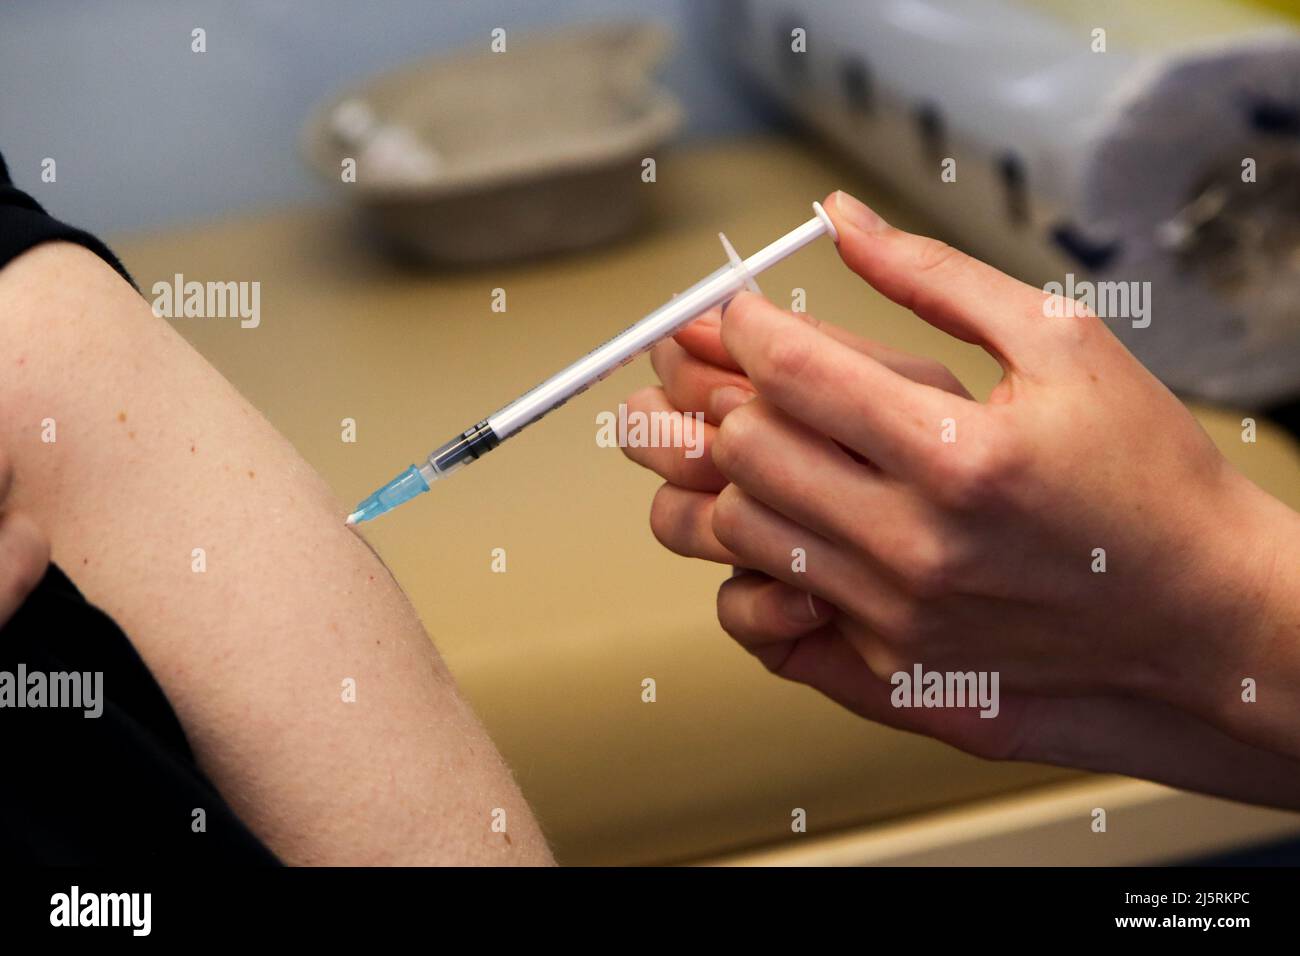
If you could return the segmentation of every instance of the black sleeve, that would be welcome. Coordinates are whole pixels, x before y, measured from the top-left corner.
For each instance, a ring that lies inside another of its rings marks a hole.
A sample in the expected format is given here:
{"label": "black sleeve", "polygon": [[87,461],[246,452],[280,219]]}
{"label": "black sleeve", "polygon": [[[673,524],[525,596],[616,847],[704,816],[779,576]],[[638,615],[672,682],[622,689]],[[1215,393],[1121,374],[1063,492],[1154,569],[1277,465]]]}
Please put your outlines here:
{"label": "black sleeve", "polygon": [[80,244],[102,258],[135,287],[134,281],[114,253],[98,238],[82,230],[77,229],[49,216],[32,197],[14,186],[2,155],[0,155],[0,268],[32,247],[44,242],[61,240]]}
{"label": "black sleeve", "polygon": [[[122,865],[138,862],[277,864],[277,860],[234,813],[196,763],[179,720],[159,684],[124,633],[111,618],[85,600],[74,583],[53,564],[10,621],[0,623],[0,769],[0,866],[17,863]],[[0,268],[38,243],[55,240],[75,241],[99,255],[130,282],[121,262],[96,237],[48,217],[34,200],[14,187],[0,157]],[[72,700],[80,706],[50,706]]]}
{"label": "black sleeve", "polygon": [[[241,822],[196,764],[177,717],[150,671],[114,621],[87,601],[59,568],[51,565],[42,581],[0,632],[0,732],[6,769],[0,776],[0,865],[23,863],[54,865],[128,865],[139,862],[191,865],[218,863],[275,864],[275,858]],[[73,701],[79,706],[51,706]]]}

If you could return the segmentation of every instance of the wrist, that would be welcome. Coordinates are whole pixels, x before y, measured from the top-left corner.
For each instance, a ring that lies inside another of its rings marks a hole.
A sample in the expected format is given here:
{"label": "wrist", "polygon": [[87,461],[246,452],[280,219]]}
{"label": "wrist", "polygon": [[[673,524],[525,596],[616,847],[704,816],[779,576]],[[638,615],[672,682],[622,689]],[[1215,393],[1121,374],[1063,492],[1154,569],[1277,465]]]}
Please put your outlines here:
{"label": "wrist", "polygon": [[1300,756],[1300,723],[1294,717],[1300,710],[1300,582],[1295,574],[1300,565],[1300,516],[1235,471],[1229,472],[1220,506],[1214,510],[1214,530],[1206,535],[1197,559],[1205,571],[1186,595],[1187,609],[1184,625],[1191,630],[1185,651],[1192,658],[1166,699],[1238,738],[1269,749]]}

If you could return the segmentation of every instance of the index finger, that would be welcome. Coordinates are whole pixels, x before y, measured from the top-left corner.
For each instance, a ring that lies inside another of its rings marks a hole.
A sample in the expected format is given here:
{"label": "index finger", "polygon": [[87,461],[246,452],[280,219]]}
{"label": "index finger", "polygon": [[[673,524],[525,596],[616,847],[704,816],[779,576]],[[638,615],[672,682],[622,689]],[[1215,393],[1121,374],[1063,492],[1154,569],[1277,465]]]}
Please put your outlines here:
{"label": "index finger", "polygon": [[948,420],[973,419],[983,410],[978,403],[926,384],[918,383],[793,318],[760,296],[743,292],[730,301],[723,315],[722,340],[763,397],[799,421],[833,438],[886,470],[902,476],[930,480],[932,457]]}

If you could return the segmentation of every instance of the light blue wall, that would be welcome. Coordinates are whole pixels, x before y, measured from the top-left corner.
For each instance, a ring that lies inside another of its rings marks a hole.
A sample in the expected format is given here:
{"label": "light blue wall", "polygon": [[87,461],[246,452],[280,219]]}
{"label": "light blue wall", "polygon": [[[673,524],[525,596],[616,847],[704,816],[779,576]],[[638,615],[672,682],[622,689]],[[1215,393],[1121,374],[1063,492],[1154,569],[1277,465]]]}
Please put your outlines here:
{"label": "light blue wall", "polygon": [[[315,100],[362,77],[434,51],[487,42],[491,28],[523,29],[583,20],[639,17],[668,23],[678,34],[678,47],[660,75],[688,109],[688,137],[750,130],[761,122],[714,60],[703,3],[693,0],[228,0],[6,0],[0,4],[0,145],[15,179],[58,215],[97,231],[118,232],[225,213],[256,204],[290,202],[322,194],[297,155],[296,139],[300,124]],[[58,162],[58,183],[39,183],[39,162],[48,155]],[[207,30],[207,53],[190,52],[190,31],[198,25]]]}

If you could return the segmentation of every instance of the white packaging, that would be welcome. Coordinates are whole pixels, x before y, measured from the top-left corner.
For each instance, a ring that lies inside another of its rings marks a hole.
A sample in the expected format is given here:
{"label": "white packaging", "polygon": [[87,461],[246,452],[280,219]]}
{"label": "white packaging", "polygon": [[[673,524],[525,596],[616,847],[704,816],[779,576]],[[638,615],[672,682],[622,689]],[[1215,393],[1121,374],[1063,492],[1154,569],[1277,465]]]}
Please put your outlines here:
{"label": "white packaging", "polygon": [[[1300,37],[1289,20],[1224,0],[1068,3],[1064,0],[738,0],[727,5],[728,53],[749,78],[857,159],[877,178],[943,225],[951,242],[1035,285],[1102,291],[1100,298],[1127,314],[1104,315],[1109,325],[1153,372],[1183,394],[1253,407],[1300,394]],[[1127,304],[1105,290],[1134,293]]]}

